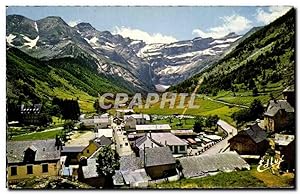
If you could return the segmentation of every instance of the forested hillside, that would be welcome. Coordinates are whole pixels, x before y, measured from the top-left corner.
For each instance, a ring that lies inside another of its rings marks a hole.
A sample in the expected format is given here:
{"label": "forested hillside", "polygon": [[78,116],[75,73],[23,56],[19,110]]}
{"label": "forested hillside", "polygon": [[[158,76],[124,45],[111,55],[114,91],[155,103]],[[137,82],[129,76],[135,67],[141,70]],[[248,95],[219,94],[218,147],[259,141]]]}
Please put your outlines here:
{"label": "forested hillside", "polygon": [[244,40],[233,50],[221,60],[203,72],[177,85],[170,88],[169,90],[176,90],[179,92],[191,92],[196,86],[200,77],[203,77],[203,82],[200,86],[198,93],[215,96],[226,91],[230,91],[233,96],[240,92],[251,91],[251,95],[255,96],[262,95],[270,95],[271,91],[277,93],[287,86],[294,84],[295,78],[295,10],[291,9],[290,11],[270,24],[260,29]]}
{"label": "forested hillside", "polygon": [[82,110],[88,110],[92,108],[94,100],[98,95],[98,93],[111,92],[128,92],[119,80],[116,80],[97,73],[91,68],[97,68],[93,62],[86,59],[76,58],[64,58],[46,61],[42,61],[31,57],[16,48],[10,48],[7,52],[7,99],[9,103],[23,103],[28,104],[41,103],[49,103],[53,97],[65,99],[78,99]]}

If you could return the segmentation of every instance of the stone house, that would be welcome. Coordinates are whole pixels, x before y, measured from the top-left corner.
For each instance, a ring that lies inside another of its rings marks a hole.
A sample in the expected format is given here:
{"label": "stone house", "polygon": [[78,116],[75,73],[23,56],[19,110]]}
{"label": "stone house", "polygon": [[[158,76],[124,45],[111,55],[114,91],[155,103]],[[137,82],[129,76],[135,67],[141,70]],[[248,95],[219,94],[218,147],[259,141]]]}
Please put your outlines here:
{"label": "stone house", "polygon": [[60,157],[61,147],[57,144],[55,139],[51,139],[47,140],[23,141],[7,141],[7,164],[8,182],[11,183],[17,182],[21,180],[38,176],[44,177],[49,176],[58,176],[61,167],[60,164]]}
{"label": "stone house", "polygon": [[292,119],[293,119],[294,113],[294,109],[289,103],[287,100],[270,100],[269,104],[268,105],[267,110],[264,114],[264,121],[265,129],[270,132],[275,133],[273,132],[278,133],[282,131],[289,123],[291,118]]}
{"label": "stone house", "polygon": [[149,124],[150,122],[150,116],[147,114],[133,114],[129,115],[124,115],[125,127],[125,129],[135,129],[136,127],[136,125],[140,125]]}
{"label": "stone house", "polygon": [[153,179],[157,179],[164,178],[175,175],[177,174],[176,169],[176,163],[175,159],[172,154],[171,150],[167,147],[156,147],[152,148],[147,148],[140,150],[139,154],[142,162],[147,174],[148,175]]}
{"label": "stone house", "polygon": [[255,124],[249,124],[247,128],[239,132],[238,133],[237,135],[232,137],[228,142],[230,143],[230,150],[232,151],[236,151],[238,154],[243,155],[263,155],[269,147],[269,143],[267,139],[267,134],[263,129],[259,127],[257,123],[253,123]]}
{"label": "stone house", "polygon": [[185,155],[187,154],[187,150],[188,144],[184,141],[171,133],[167,132],[164,132],[160,133],[148,133],[141,137],[136,140],[135,143],[134,147],[135,147],[139,150],[146,148],[164,147],[168,147],[171,151],[173,155]]}

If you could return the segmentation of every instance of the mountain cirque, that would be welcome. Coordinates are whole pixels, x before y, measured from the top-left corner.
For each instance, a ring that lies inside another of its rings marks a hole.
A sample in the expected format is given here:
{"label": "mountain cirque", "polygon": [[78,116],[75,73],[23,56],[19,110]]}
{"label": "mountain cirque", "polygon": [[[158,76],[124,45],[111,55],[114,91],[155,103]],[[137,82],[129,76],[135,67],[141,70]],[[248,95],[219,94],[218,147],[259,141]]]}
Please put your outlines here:
{"label": "mountain cirque", "polygon": [[97,63],[97,71],[105,75],[122,78],[126,82],[130,83],[139,90],[148,91],[153,91],[154,89],[163,90],[188,78],[208,67],[233,48],[235,44],[242,36],[231,33],[224,37],[218,39],[197,37],[192,40],[179,41],[168,44],[159,44],[161,43],[147,44],[141,40],[133,40],[129,38],[125,38],[120,35],[112,33],[108,31],[99,31],[88,23],[80,23],[73,27],[71,27],[59,17],[51,16],[35,21],[19,15],[8,15],[7,20],[6,41],[8,47],[15,47],[32,56],[44,60],[67,57],[84,57]]}

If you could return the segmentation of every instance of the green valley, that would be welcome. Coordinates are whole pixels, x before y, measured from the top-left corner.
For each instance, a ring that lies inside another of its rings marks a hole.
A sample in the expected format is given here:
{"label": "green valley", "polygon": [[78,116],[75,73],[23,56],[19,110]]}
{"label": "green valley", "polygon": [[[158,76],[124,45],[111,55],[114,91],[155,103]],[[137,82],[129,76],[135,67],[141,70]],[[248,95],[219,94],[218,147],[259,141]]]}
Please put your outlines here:
{"label": "green valley", "polygon": [[99,93],[110,92],[130,92],[120,85],[118,81],[112,80],[102,75],[96,73],[93,69],[93,63],[87,64],[88,60],[80,59],[65,58],[46,61],[42,61],[29,56],[19,50],[11,47],[7,52],[7,95],[8,101],[18,101],[25,102],[30,104],[43,102],[48,103],[54,97],[65,99],[78,99],[82,112],[89,112],[94,111],[93,104]]}

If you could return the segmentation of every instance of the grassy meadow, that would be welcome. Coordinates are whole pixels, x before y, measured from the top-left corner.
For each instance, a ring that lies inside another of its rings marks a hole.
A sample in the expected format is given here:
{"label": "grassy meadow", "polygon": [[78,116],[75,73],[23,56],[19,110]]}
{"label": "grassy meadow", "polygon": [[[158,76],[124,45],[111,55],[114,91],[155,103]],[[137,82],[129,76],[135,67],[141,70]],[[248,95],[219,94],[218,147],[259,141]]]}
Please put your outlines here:
{"label": "grassy meadow", "polygon": [[280,175],[274,175],[269,171],[265,171],[261,173],[256,171],[256,167],[257,166],[253,165],[250,171],[240,171],[225,173],[219,173],[213,176],[209,176],[201,178],[187,179],[182,179],[178,181],[166,183],[156,184],[151,185],[151,188],[170,189],[196,189],[194,188],[203,189],[225,189],[223,188],[232,189],[243,188],[247,189],[252,188],[287,188],[294,187],[294,175],[291,173]]}
{"label": "grassy meadow", "polygon": [[280,99],[282,98],[282,92],[284,89],[281,83],[280,82],[272,84],[270,82],[264,89],[260,88],[258,90],[258,94],[257,96],[253,96],[253,94],[251,90],[247,90],[245,89],[238,92],[233,93],[232,91],[225,91],[223,90],[219,92],[216,96],[208,96],[211,98],[215,100],[217,100],[233,104],[248,106],[250,106],[250,105],[254,99],[259,99],[263,104],[267,104],[270,99],[270,94],[272,94],[275,98]]}
{"label": "grassy meadow", "polygon": [[57,129],[53,130],[50,130],[38,132],[34,132],[26,134],[25,134],[14,136],[10,139],[13,141],[19,141],[34,140],[38,140],[53,139],[57,136],[55,135],[60,135],[62,133],[62,129]]}
{"label": "grassy meadow", "polygon": [[[234,112],[238,111],[241,108],[235,107],[230,107],[221,103],[212,101],[204,98],[202,97],[196,97],[195,100],[194,104],[199,106],[200,107],[195,109],[189,108],[188,107],[185,113],[187,115],[202,116],[217,115],[223,120],[233,125],[236,125],[231,117],[231,116]],[[140,108],[136,107],[134,110],[139,113],[162,115],[182,114],[184,110],[184,108],[179,108],[175,107],[179,104],[179,99],[176,99],[175,105],[174,108],[169,108],[169,104],[167,102],[165,107],[161,109],[160,107],[160,103],[153,104],[150,108],[146,109],[144,108]],[[188,99],[185,101],[187,105]]]}

